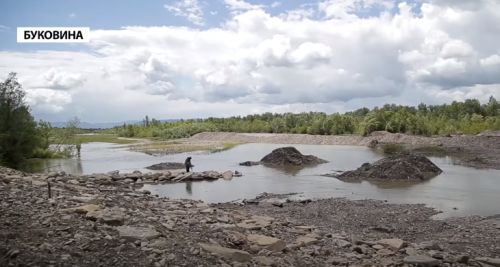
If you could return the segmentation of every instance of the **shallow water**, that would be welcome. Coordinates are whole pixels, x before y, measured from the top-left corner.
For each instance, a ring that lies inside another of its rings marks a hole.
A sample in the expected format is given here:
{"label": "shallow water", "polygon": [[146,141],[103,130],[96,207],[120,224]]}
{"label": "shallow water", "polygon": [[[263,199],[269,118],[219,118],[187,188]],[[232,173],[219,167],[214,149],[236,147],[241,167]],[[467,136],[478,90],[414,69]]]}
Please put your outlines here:
{"label": "shallow water", "polygon": [[500,187],[500,170],[481,170],[455,165],[457,161],[449,157],[429,158],[445,172],[429,181],[416,183],[372,182],[343,182],[333,178],[318,176],[333,170],[349,170],[358,167],[365,162],[372,162],[384,156],[380,153],[367,147],[312,145],[293,145],[304,154],[312,154],[331,162],[313,167],[302,168],[292,167],[284,168],[278,167],[272,168],[262,166],[244,167],[237,163],[248,160],[257,161],[274,149],[286,145],[262,144],[247,144],[238,146],[231,150],[214,154],[200,153],[189,153],[161,156],[152,156],[127,150],[118,145],[102,143],[83,144],[80,159],[45,160],[32,161],[23,166],[24,171],[37,172],[65,170],[67,173],[82,174],[100,173],[115,170],[130,172],[134,170],[149,172],[145,167],[157,163],[169,161],[183,162],[187,155],[193,156],[194,171],[217,170],[215,171],[237,170],[243,173],[244,177],[235,177],[232,181],[219,180],[211,182],[206,181],[161,185],[145,185],[144,188],[155,194],[177,198],[188,198],[201,199],[207,202],[223,202],[246,198],[251,198],[262,192],[277,193],[302,192],[301,196],[310,197],[345,197],[353,199],[378,199],[396,203],[423,203],[443,211],[437,218],[475,214],[480,215],[500,214],[500,195],[497,191]]}

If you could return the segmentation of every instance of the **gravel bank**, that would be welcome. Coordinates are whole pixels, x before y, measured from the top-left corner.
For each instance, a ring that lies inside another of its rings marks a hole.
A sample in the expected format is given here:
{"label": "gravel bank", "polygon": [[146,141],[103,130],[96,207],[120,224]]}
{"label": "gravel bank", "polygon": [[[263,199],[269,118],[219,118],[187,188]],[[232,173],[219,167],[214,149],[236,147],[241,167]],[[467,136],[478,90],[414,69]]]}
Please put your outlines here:
{"label": "gravel bank", "polygon": [[418,152],[430,156],[449,155],[454,156],[460,159],[462,165],[472,167],[500,169],[500,136],[463,136],[437,137],[433,138],[420,136],[413,136],[402,134],[393,134],[386,132],[375,132],[366,137],[352,135],[332,136],[328,136],[297,134],[267,134],[263,135],[255,134],[238,133],[216,132],[204,132],[193,136],[187,140],[194,142],[230,142],[253,143],[292,144],[325,145],[371,146],[374,142],[383,143],[399,144],[410,149],[414,149],[432,147],[439,147],[440,149],[419,150]]}
{"label": "gravel bank", "polygon": [[[498,267],[500,263],[494,256],[500,254],[500,217],[470,217],[436,221],[428,218],[437,212],[422,205],[391,205],[378,201],[351,201],[340,199],[278,203],[260,197],[261,202],[245,205],[240,203],[209,205],[199,201],[152,197],[149,192],[140,192],[123,183],[102,183],[102,180],[90,179],[83,183],[73,183],[66,179],[50,177],[40,174],[27,174],[2,168],[0,173],[0,266],[186,266],[226,267],[275,266],[307,266],[316,267],[336,265],[373,266],[463,266]],[[48,197],[48,181],[51,186],[51,198]]]}

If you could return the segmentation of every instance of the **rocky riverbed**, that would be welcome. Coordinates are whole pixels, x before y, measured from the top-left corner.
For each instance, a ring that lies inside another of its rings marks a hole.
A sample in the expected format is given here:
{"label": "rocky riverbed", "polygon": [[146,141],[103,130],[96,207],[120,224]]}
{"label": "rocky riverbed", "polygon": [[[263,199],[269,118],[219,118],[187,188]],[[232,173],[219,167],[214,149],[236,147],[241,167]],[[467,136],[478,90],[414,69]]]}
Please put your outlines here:
{"label": "rocky riverbed", "polygon": [[278,202],[261,197],[247,204],[237,203],[209,204],[194,200],[159,198],[146,191],[137,191],[128,183],[100,183],[98,179],[87,179],[83,182],[74,183],[72,179],[61,179],[64,174],[53,177],[41,174],[29,174],[3,168],[0,173],[0,266],[218,266],[222,267],[279,266],[330,266],[334,265],[377,266],[467,266],[500,267],[500,259],[494,257],[500,255],[500,216],[454,218],[442,221],[431,220],[430,216],[439,212],[421,205],[394,205],[372,200],[354,201],[335,199]]}

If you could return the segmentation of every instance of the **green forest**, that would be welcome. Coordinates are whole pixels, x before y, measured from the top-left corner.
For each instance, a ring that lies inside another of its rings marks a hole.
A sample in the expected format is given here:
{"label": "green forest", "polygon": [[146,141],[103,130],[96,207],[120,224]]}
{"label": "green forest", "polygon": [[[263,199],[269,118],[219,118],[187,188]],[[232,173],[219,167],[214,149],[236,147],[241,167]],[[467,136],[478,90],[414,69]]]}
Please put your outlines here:
{"label": "green forest", "polygon": [[[149,138],[162,140],[169,139],[185,138],[201,132],[214,132],[281,133],[323,135],[338,135],[349,134],[366,135],[374,131],[385,131],[415,135],[432,136],[450,134],[476,134],[485,130],[500,130],[500,104],[494,97],[490,97],[488,103],[481,103],[475,99],[468,99],[463,102],[439,105],[427,105],[423,103],[415,107],[387,104],[372,109],[364,108],[342,114],[326,114],[322,112],[292,113],[278,114],[269,113],[223,118],[212,118],[193,120],[183,120],[173,123],[163,123],[156,119],[146,116],[141,125],[123,125],[108,129],[80,129],[80,120],[76,117],[69,120],[65,128],[55,128],[47,121],[36,121],[26,100],[26,92],[18,81],[16,73],[10,73],[6,79],[0,83],[0,164],[14,167],[26,159],[33,158],[57,158],[78,156],[82,143],[97,141],[96,136],[83,136],[79,133],[94,132],[117,135],[121,137]],[[127,143],[132,140],[117,139],[113,142]],[[102,136],[106,140],[112,140],[112,136]]]}
{"label": "green forest", "polygon": [[0,82],[0,165],[15,167],[28,158],[60,158],[71,157],[77,155],[81,145],[77,134],[80,133],[79,125],[80,121],[76,117],[68,121],[65,129],[59,129],[52,127],[50,123],[42,120],[36,121],[32,115],[30,108],[26,101],[26,93],[17,79],[17,73],[10,73],[4,82]]}
{"label": "green forest", "polygon": [[103,131],[125,137],[133,137],[167,139],[185,138],[201,132],[211,132],[215,131],[230,132],[261,133],[279,133],[325,135],[340,135],[349,134],[366,135],[375,131],[384,131],[414,135],[434,136],[450,134],[477,134],[485,130],[500,130],[500,104],[492,95],[488,102],[482,104],[476,99],[468,99],[463,102],[454,102],[450,104],[436,105],[428,105],[421,103],[416,107],[387,104],[372,109],[364,108],[342,114],[328,114],[321,112],[292,113],[278,114],[269,113],[223,118],[212,118],[193,120],[183,120],[173,123],[162,123],[156,119],[146,116],[141,125],[127,125],[119,126]]}

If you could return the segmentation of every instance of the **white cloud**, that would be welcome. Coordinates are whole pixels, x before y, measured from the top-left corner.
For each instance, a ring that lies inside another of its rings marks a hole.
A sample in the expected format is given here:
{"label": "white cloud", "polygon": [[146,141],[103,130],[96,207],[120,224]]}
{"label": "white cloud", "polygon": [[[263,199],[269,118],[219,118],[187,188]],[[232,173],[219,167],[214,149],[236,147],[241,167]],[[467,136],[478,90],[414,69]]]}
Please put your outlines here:
{"label": "white cloud", "polygon": [[[87,121],[115,121],[141,118],[146,114],[158,118],[200,117],[234,115],[268,111],[274,112],[320,110],[328,112],[343,111],[364,106],[372,107],[387,102],[414,105],[421,102],[436,103],[473,97],[486,101],[490,94],[500,97],[500,2],[493,0],[462,1],[430,0],[422,4],[420,13],[415,15],[413,5],[402,2],[396,6],[397,13],[382,12],[379,16],[366,16],[364,12],[371,8],[386,10],[391,8],[395,1],[377,0],[356,0],[326,1],[314,6],[298,7],[273,16],[262,7],[239,0],[224,0],[232,14],[222,26],[202,30],[188,27],[125,27],[119,30],[96,30],[91,32],[90,53],[50,51],[26,52],[0,52],[0,76],[5,77],[8,72],[15,70],[28,93],[34,110],[41,116],[64,119],[77,114]],[[179,11],[188,14],[185,7],[178,4]]]}
{"label": "white cloud", "polygon": [[202,26],[204,25],[203,18],[203,11],[198,0],[181,0],[183,1],[174,2],[173,5],[164,5],[165,8],[176,16],[185,17],[189,21],[196,25]]}
{"label": "white cloud", "polygon": [[277,1],[276,1],[272,3],[271,6],[271,7],[275,8],[273,7],[277,7],[281,5],[281,2]]}
{"label": "white cloud", "polygon": [[6,26],[0,25],[0,32],[6,31],[11,29],[10,28]]}
{"label": "white cloud", "polygon": [[76,17],[76,13],[70,13],[69,16],[71,18],[75,18]]}
{"label": "white cloud", "polygon": [[227,9],[229,9],[232,13],[234,15],[240,14],[245,11],[254,10],[259,10],[267,6],[263,5],[254,5],[249,3],[242,0],[223,0],[226,5]]}

